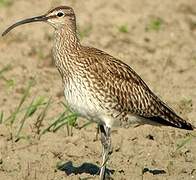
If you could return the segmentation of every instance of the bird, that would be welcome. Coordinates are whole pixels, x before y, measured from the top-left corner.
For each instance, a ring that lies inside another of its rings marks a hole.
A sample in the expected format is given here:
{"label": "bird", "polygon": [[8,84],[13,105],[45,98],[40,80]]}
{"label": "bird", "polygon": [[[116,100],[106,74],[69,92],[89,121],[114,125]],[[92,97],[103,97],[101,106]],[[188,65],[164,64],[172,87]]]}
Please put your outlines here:
{"label": "bird", "polygon": [[66,6],[59,6],[50,10],[43,15],[21,20],[8,27],[2,34],[3,37],[14,28],[21,25],[34,22],[44,22],[50,25],[54,28],[54,41],[53,52],[54,62],[62,78],[65,101],[67,105],[72,111],[89,120],[98,123],[100,131],[100,139],[102,146],[102,163],[99,174],[101,180],[107,179],[106,166],[111,148],[111,128],[116,125],[122,126],[125,124],[131,124],[136,122],[140,124],[151,123],[189,130],[193,130],[196,128],[192,124],[182,118],[171,108],[158,97],[152,91],[137,73],[128,65],[122,61],[101,50],[91,47],[85,46],[81,44],[77,34],[76,17],[75,13],[72,7]]}

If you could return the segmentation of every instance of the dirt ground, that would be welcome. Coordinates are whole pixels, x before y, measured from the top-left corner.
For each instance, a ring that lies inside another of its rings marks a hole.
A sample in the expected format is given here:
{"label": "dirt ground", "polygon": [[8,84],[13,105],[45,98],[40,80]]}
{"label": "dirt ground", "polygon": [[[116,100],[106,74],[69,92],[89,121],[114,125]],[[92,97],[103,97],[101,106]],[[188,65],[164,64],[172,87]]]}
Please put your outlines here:
{"label": "dirt ground", "polygon": [[[45,129],[64,111],[61,79],[53,63],[51,49],[52,45],[53,29],[45,24],[37,23],[19,27],[0,40],[0,119],[4,122],[0,123],[0,180],[29,180],[100,179],[96,174],[101,163],[101,144],[96,138],[96,125],[92,124],[80,129],[78,129],[88,121],[81,119],[77,121],[77,127],[73,129],[73,136],[68,135],[67,125],[54,132],[47,132],[40,137],[38,133]],[[42,14],[51,8],[60,5],[69,5],[75,9],[81,39],[83,44],[99,48],[126,62],[142,77],[152,90],[188,121],[196,125],[196,0],[180,0],[176,1],[166,0],[112,0],[108,1],[80,0],[53,1],[21,0],[16,1],[10,0],[0,1],[0,33],[9,25],[17,20]],[[116,180],[196,180],[196,133],[168,127],[162,127],[147,125],[128,127],[127,129],[117,127],[112,133],[113,150],[109,162],[108,169],[113,170],[112,178]],[[51,96],[51,102],[39,129],[36,125],[37,119],[45,106],[40,106],[38,110],[26,120],[20,134],[21,138],[16,142],[16,136],[24,116],[25,110],[33,99],[43,97],[46,102]],[[17,114],[12,126],[7,119],[16,109],[31,79],[36,79],[22,107],[22,111]]]}

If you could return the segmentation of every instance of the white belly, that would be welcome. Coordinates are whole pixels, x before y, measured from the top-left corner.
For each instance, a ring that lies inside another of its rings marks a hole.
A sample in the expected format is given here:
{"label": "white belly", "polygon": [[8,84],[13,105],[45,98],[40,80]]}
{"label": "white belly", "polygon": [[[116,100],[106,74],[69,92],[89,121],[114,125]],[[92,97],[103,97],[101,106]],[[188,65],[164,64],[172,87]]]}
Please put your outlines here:
{"label": "white belly", "polygon": [[[88,89],[88,85],[85,85],[85,82],[81,82],[81,80],[77,79],[75,79],[75,80],[68,84],[65,83],[65,86],[64,93],[67,106],[73,111],[77,113],[81,116],[87,118],[87,119],[101,124],[103,123],[110,127],[114,125],[116,126],[120,125],[121,126],[126,126],[133,123],[137,122],[141,122],[141,119],[136,116],[129,114],[127,114],[127,119],[126,121],[120,118],[120,119],[116,117],[115,112],[114,113],[112,109],[106,109],[102,106],[103,100],[104,102],[104,97],[98,99],[98,98],[94,96],[92,90]],[[120,112],[116,112],[117,115]]]}
{"label": "white belly", "polygon": [[85,85],[85,84],[77,82],[76,83],[76,79],[75,82],[71,82],[70,84],[65,84],[64,93],[67,106],[73,111],[86,118],[90,120],[96,121],[96,122],[100,123],[99,115],[102,110],[97,99],[93,97],[92,92],[84,87]]}

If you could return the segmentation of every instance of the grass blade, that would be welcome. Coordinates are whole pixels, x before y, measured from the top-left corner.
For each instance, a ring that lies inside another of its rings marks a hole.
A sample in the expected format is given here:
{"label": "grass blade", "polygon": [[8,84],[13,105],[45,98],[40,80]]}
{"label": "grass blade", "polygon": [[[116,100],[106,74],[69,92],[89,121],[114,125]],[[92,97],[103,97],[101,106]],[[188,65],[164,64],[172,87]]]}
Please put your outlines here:
{"label": "grass blade", "polygon": [[0,78],[4,80],[6,83],[8,87],[10,87],[14,86],[14,80],[5,78],[3,75],[3,73],[8,71],[11,70],[11,65],[9,65],[11,64],[7,65],[0,70]]}
{"label": "grass blade", "polygon": [[27,108],[26,114],[27,118],[31,116],[36,112],[39,107],[40,106],[45,104],[44,101],[45,98],[43,97],[38,97],[38,98],[34,100],[32,104]]}
{"label": "grass blade", "polygon": [[26,89],[20,101],[20,102],[15,110],[5,121],[10,121],[11,126],[13,124],[15,120],[17,115],[19,112],[21,108],[21,107],[25,101],[27,97],[29,94],[31,87],[34,85],[35,81],[33,78],[32,80],[30,80]]}
{"label": "grass blade", "polygon": [[93,123],[93,122],[90,121],[84,124],[80,127],[78,127],[78,129],[82,129]]}
{"label": "grass blade", "polygon": [[60,115],[57,119],[58,120],[56,120],[50,125],[45,129],[42,131],[41,135],[45,134],[46,132],[50,132],[52,127],[55,126],[57,125],[55,124],[59,124],[58,123],[62,118],[63,117],[64,117],[67,111],[65,111],[61,114]]}
{"label": "grass blade", "polygon": [[176,151],[180,149],[184,146],[189,142],[191,141],[194,136],[190,136],[192,135],[189,136],[184,139],[179,143],[177,145]]}
{"label": "grass blade", "polygon": [[0,116],[0,124],[4,123],[3,122],[3,115],[4,115],[3,111],[1,111]]}
{"label": "grass blade", "polygon": [[77,118],[77,114],[76,113],[72,113],[69,115],[65,115],[67,114],[67,110],[66,110],[62,113],[61,113],[59,117],[48,127],[44,130],[43,131],[41,134],[42,135],[46,133],[47,132],[55,132],[60,128],[66,124],[69,125],[73,125]]}
{"label": "grass blade", "polygon": [[51,103],[51,98],[50,98],[47,103],[42,112],[38,115],[37,120],[35,124],[36,129],[37,129],[36,133],[39,134],[40,134],[40,128],[42,125],[42,123],[46,115],[47,109],[48,111],[49,106]]}
{"label": "grass blade", "polygon": [[11,64],[7,65],[0,70],[0,75],[1,77],[3,73],[10,70],[11,69],[11,65],[9,65]]}
{"label": "grass blade", "polygon": [[[71,114],[73,115],[68,116],[63,119],[62,120],[58,125],[59,126],[56,126],[53,130],[53,132],[55,132],[59,129],[66,124],[68,124],[68,125],[73,127],[72,125],[74,125],[76,121],[77,119],[77,118],[76,114]],[[71,122],[71,125],[69,123]],[[74,124],[73,123],[74,121]]]}
{"label": "grass blade", "polygon": [[179,144],[177,144],[177,149],[175,150],[179,150],[181,148],[191,140],[191,137],[189,137],[187,138]]}
{"label": "grass blade", "polygon": [[40,97],[32,101],[27,109],[25,114],[22,120],[21,119],[21,123],[17,133],[16,137],[18,140],[21,131],[24,125],[25,121],[35,113],[39,107],[40,106],[44,104],[45,104],[44,101],[44,97]]}

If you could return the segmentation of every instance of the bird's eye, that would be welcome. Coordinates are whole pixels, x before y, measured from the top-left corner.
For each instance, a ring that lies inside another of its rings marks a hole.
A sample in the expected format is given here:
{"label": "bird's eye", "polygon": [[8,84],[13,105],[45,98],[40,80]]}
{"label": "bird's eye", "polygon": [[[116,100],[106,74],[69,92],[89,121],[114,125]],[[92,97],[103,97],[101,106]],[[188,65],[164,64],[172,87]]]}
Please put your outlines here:
{"label": "bird's eye", "polygon": [[57,16],[60,17],[64,16],[64,13],[63,12],[59,12],[58,11]]}

